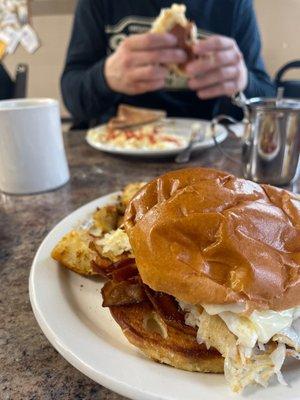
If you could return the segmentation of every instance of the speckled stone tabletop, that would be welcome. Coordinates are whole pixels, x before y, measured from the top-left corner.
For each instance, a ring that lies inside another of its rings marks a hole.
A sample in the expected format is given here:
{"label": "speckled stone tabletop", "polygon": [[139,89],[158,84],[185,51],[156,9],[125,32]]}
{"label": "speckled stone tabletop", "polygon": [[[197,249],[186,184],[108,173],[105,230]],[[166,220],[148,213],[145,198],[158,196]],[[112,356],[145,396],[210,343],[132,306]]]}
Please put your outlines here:
{"label": "speckled stone tabletop", "polygon": [[[107,400],[120,400],[124,398],[99,385],[83,375],[66,362],[54,349],[47,340],[36,322],[30,306],[28,291],[28,281],[31,263],[40,243],[49,231],[63,218],[80,206],[98,197],[120,189],[128,182],[140,180],[144,181],[171,169],[180,168],[171,160],[146,160],[117,157],[101,153],[89,147],[84,140],[85,132],[73,132],[65,134],[65,142],[71,173],[71,178],[68,184],[58,190],[42,194],[29,196],[11,196],[0,193],[0,344],[0,400],[40,400],[77,399],[92,400],[96,399]],[[208,166],[226,170],[241,176],[239,165],[224,158],[218,149],[214,148],[197,154],[192,159],[188,165]],[[227,139],[223,146],[232,156],[238,159],[240,151],[239,141],[235,139]],[[300,193],[300,183],[298,179],[290,189]]]}

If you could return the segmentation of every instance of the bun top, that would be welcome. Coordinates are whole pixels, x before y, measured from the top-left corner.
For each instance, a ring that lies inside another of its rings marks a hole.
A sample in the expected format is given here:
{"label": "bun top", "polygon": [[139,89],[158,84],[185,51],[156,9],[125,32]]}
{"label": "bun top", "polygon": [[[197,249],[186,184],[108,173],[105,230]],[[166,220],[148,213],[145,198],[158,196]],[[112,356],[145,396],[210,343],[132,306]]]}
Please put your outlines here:
{"label": "bun top", "polygon": [[142,188],[132,200],[125,213],[125,225],[142,280],[154,290],[164,292],[190,304],[219,304],[245,302],[248,309],[266,309],[281,310],[300,305],[300,198],[284,190],[266,185],[260,185],[217,170],[200,168],[191,168],[170,172],[153,180]]}
{"label": "bun top", "polygon": [[183,27],[188,26],[188,21],[185,14],[186,12],[186,6],[182,4],[172,4],[171,8],[163,8],[157,18],[153,22],[151,30],[152,32],[161,33],[169,32],[175,25],[179,25]]}

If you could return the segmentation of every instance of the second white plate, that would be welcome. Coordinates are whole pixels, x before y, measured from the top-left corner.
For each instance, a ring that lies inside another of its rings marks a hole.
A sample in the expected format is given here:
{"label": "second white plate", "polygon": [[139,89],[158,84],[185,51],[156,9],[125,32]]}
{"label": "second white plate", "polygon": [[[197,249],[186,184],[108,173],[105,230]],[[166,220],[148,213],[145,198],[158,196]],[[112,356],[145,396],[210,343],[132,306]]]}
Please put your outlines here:
{"label": "second white plate", "polygon": [[[124,155],[124,156],[147,157],[166,157],[178,154],[179,152],[183,150],[185,146],[175,148],[163,149],[141,149],[116,147],[108,144],[105,144],[95,140],[93,133],[96,130],[101,133],[106,131],[106,125],[102,125],[100,126],[89,130],[86,136],[87,143],[94,148],[98,150],[114,154]],[[190,137],[192,123],[199,123],[202,125],[204,133],[204,140],[199,142],[194,145],[194,151],[204,150],[213,147],[215,144],[211,134],[210,121],[197,119],[175,118],[166,118],[164,121],[165,133],[169,133],[180,137],[188,141]],[[226,139],[227,135],[227,131],[222,125],[218,125],[216,132],[217,141],[220,143]]]}

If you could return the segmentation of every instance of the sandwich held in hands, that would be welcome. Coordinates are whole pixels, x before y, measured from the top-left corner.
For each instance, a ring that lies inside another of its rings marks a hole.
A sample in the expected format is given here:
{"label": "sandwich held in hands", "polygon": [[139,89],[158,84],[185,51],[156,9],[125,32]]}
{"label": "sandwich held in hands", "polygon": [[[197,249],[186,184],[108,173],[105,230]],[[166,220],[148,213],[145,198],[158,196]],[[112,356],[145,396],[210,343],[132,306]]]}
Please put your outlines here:
{"label": "sandwich held in hands", "polygon": [[185,14],[186,10],[186,6],[182,4],[174,4],[169,8],[162,9],[160,14],[154,22],[152,26],[151,32],[164,34],[169,33],[176,37],[178,47],[184,51],[186,55],[186,61],[183,63],[169,63],[168,68],[179,75],[186,76],[185,69],[187,63],[195,59],[195,55],[193,51],[193,45],[195,45],[197,41],[197,28],[195,24],[187,19]]}
{"label": "sandwich held in hands", "polygon": [[195,25],[188,21],[185,16],[186,7],[182,5],[173,4],[170,9],[163,9],[158,17],[154,22],[151,31],[147,33],[133,35],[123,40],[117,50],[106,60],[104,72],[109,87],[117,92],[132,95],[158,90],[165,87],[165,80],[169,72],[167,68],[170,68],[178,73],[183,74],[183,69],[186,62],[194,58],[192,52],[192,45],[196,39],[196,29]]}
{"label": "sandwich held in hands", "polygon": [[160,14],[153,24],[151,32],[160,33],[169,33],[175,36],[177,40],[177,46],[185,51],[186,57],[186,61],[181,64],[169,64],[167,67],[179,75],[188,77],[188,84],[190,89],[195,90],[200,98],[205,99],[217,97],[225,95],[231,96],[245,89],[247,85],[248,77],[247,69],[242,55],[235,40],[231,38],[218,35],[211,35],[205,39],[197,40],[197,26],[186,18],[186,6],[182,4],[173,4],[170,8],[162,9]]}
{"label": "sandwich held in hands", "polygon": [[196,91],[199,98],[206,99],[222,96],[231,96],[246,88],[248,81],[248,72],[242,55],[235,40],[225,36],[212,35],[206,39],[197,40],[197,28],[194,23],[186,18],[186,6],[182,4],[174,4],[169,8],[162,9],[160,14],[154,21],[150,32],[141,34],[132,35],[123,40],[116,51],[106,59],[104,72],[108,85],[114,91],[129,95],[136,95],[165,88],[165,81],[170,70],[181,76],[185,76],[188,80],[188,85],[191,90]]}
{"label": "sandwich held in hands", "polygon": [[259,185],[216,170],[192,168],[168,173],[147,184],[133,197],[125,213],[124,223],[131,247],[131,258],[104,270],[109,280],[104,286],[102,291],[104,302],[130,342],[154,360],[190,371],[213,372],[223,372],[233,391],[239,392],[253,382],[266,386],[272,376],[277,376],[279,381],[284,384],[281,369],[286,357],[300,358],[300,199],[289,192],[266,185]]}
{"label": "sandwich held in hands", "polygon": [[135,95],[157,90],[164,88],[165,84],[165,80],[168,74],[167,64],[171,63],[180,64],[186,61],[186,56],[185,51],[177,47],[177,40],[175,36],[170,34],[146,33],[129,36],[129,37],[123,40],[115,52],[107,58],[104,70],[104,74],[109,87],[113,90],[117,92],[129,95]]}

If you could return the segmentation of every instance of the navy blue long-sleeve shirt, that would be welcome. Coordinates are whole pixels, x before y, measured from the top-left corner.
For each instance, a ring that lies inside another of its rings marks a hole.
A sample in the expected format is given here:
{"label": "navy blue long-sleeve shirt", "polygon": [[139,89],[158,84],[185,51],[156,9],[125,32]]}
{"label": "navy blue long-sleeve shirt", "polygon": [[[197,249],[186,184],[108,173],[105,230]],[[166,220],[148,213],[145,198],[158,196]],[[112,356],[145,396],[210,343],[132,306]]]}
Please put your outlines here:
{"label": "navy blue long-sleeve shirt", "polygon": [[[132,96],[125,95],[112,91],[107,85],[103,71],[105,60],[117,47],[120,42],[128,35],[148,31],[152,22],[163,7],[170,7],[173,1],[159,0],[79,0],[65,66],[61,82],[63,96],[66,106],[70,112],[77,120],[88,121],[94,119],[103,122],[115,114],[117,105],[121,102],[137,106],[165,109],[170,116],[201,118],[210,118],[225,109],[233,115],[237,113],[233,107],[228,109],[229,100],[225,98],[206,100],[200,100],[193,91],[186,88],[180,80],[170,79],[169,86],[163,90]],[[187,17],[195,22],[200,31],[204,30],[231,37],[235,39],[244,57],[248,70],[249,82],[245,91],[246,97],[267,96],[274,96],[274,87],[265,69],[261,54],[261,42],[252,0],[187,0],[182,2],[187,6]]]}

